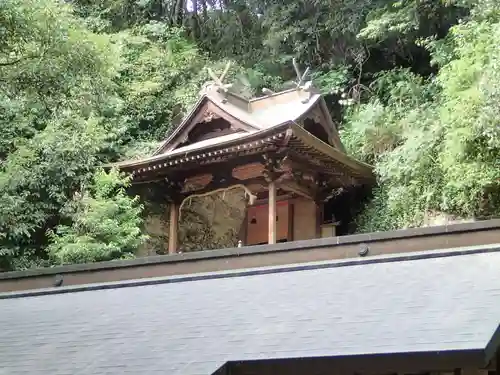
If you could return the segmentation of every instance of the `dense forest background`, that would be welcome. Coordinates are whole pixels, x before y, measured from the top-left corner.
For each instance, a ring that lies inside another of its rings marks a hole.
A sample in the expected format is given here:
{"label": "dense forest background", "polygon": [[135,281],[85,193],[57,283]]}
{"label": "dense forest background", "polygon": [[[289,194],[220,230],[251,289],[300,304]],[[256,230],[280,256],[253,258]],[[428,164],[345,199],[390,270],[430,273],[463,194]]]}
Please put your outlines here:
{"label": "dense forest background", "polygon": [[429,215],[442,213],[464,218],[488,218],[500,213],[500,3],[496,0],[136,0],[2,0],[0,6],[0,270],[131,257],[143,240],[143,203],[126,194],[128,180],[114,172],[107,173],[96,167],[104,163],[146,154],[181,120],[207,78],[205,66],[220,71],[228,60],[233,61],[232,78],[249,95],[266,87],[277,90],[294,77],[292,58],[312,67],[316,84],[321,88],[341,131],[341,138],[352,155],[375,166],[379,184],[371,201],[355,220],[359,231],[373,231],[422,225]]}

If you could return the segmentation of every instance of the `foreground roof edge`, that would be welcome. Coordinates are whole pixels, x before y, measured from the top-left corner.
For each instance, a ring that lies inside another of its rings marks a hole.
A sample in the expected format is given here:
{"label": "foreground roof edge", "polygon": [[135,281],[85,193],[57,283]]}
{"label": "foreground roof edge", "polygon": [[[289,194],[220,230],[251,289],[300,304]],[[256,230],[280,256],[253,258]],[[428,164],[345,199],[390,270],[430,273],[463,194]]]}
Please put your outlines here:
{"label": "foreground roof edge", "polygon": [[[0,300],[27,297],[70,293],[99,290],[175,283],[204,280],[240,277],[278,273],[283,273],[330,268],[360,266],[372,264],[405,262],[410,261],[479,254],[500,252],[500,243],[495,244],[472,246],[406,253],[383,255],[377,255],[372,257],[335,260],[304,263],[233,270],[182,275],[130,280],[124,280],[112,282],[98,283],[17,291],[0,293]],[[500,329],[498,339],[490,345],[496,348],[500,341]]]}
{"label": "foreground roof edge", "polygon": [[[486,361],[488,362],[494,359],[497,354],[497,361],[500,361],[500,352],[498,352],[498,351],[500,347],[500,323],[499,323],[491,339],[486,346],[485,351]],[[500,367],[500,364],[497,364],[497,367]]]}
{"label": "foreground roof edge", "polygon": [[230,360],[210,375],[222,375],[228,373],[223,370],[230,371],[234,368],[244,366],[249,373],[258,373],[258,369],[263,366],[272,364],[275,373],[287,373],[290,369],[305,365],[308,369],[296,373],[309,374],[309,369],[317,367],[325,368],[325,364],[331,368],[339,367],[343,369],[342,373],[348,373],[345,368],[352,368],[352,373],[357,374],[364,368],[368,374],[379,373],[394,373],[394,361],[400,366],[404,362],[405,370],[401,373],[416,373],[420,363],[426,362],[426,369],[430,368],[436,372],[443,373],[450,373],[453,366],[462,369],[476,368],[480,371],[488,368],[491,363],[483,348],[460,348],[436,351],[431,349],[416,351],[394,351],[386,353],[364,353],[335,356],[295,357],[279,357],[268,359],[258,359]]}
{"label": "foreground roof edge", "polygon": [[[0,273],[0,280],[18,279],[69,273],[117,269],[166,263],[175,263],[188,261],[198,261],[204,259],[211,259],[224,258],[232,256],[268,254],[286,252],[293,250],[308,250],[316,248],[321,248],[377,242],[404,239],[424,238],[430,236],[481,232],[500,229],[500,219],[491,219],[489,220],[468,222],[416,228],[401,229],[389,231],[365,233],[342,236],[308,240],[295,241],[270,245],[249,246],[201,251],[170,255],[158,255],[125,260],[115,260],[92,263],[84,263],[6,272]],[[493,241],[473,244],[479,246],[490,246]]]}

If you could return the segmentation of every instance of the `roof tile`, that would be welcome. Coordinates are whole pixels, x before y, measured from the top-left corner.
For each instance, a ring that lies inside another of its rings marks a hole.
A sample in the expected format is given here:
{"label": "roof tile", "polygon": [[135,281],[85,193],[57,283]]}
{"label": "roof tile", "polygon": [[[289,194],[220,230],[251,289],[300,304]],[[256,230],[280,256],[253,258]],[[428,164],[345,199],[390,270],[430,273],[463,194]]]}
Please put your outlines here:
{"label": "roof tile", "polygon": [[356,354],[433,351],[456,349],[484,349],[500,322],[500,272],[500,251],[476,254],[358,265],[189,281],[7,299],[0,300],[0,374],[12,375],[29,373],[34,375],[156,373],[191,375],[208,375],[230,360],[262,359],[282,357],[334,356]]}

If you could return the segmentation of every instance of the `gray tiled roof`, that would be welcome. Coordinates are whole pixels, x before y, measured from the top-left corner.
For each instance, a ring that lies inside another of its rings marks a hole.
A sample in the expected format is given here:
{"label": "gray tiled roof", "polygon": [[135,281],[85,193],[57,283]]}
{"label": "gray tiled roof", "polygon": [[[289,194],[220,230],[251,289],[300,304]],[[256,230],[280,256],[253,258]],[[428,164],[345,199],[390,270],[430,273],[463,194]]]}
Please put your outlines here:
{"label": "gray tiled roof", "polygon": [[485,349],[500,321],[500,251],[468,254],[437,256],[425,259],[405,255],[405,261],[383,256],[376,262],[373,257],[358,261],[323,263],[317,266],[253,274],[249,272],[201,277],[197,276],[192,279],[174,278],[170,282],[121,288],[104,289],[4,299],[0,299],[0,374],[70,375],[87,374],[156,374],[209,375],[229,360],[235,360],[454,350],[467,349]]}

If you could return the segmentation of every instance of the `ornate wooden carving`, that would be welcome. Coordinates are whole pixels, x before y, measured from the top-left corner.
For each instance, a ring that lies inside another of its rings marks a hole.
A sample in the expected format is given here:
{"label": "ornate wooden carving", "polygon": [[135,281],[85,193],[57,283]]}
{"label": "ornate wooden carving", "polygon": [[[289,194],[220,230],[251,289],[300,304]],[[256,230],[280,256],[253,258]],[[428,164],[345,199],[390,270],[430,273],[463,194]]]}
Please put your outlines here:
{"label": "ornate wooden carving", "polygon": [[323,124],[324,122],[323,114],[319,108],[320,107],[315,107],[314,109],[309,112],[308,113],[301,122],[301,125],[304,125],[304,121],[305,119],[309,119],[319,124]]}
{"label": "ornate wooden carving", "polygon": [[204,114],[200,122],[205,122],[205,123],[213,121],[213,120],[221,118],[221,116],[220,116],[214,112],[207,110]]}
{"label": "ornate wooden carving", "polygon": [[255,162],[257,163],[252,163],[241,166],[236,166],[238,167],[233,168],[232,174],[234,178],[241,180],[245,180],[251,178],[255,178],[261,176],[262,176],[263,171],[264,167],[261,162]]}
{"label": "ornate wooden carving", "polygon": [[183,187],[181,192],[184,194],[185,193],[192,192],[201,189],[207,185],[211,182],[213,178],[212,174],[208,173],[208,174],[197,175],[197,176],[186,178],[184,182]]}
{"label": "ornate wooden carving", "polygon": [[182,193],[181,195],[183,185],[182,182],[175,178],[171,178],[167,177],[164,180],[164,188],[165,196],[168,201],[177,203],[181,201],[182,199]]}
{"label": "ornate wooden carving", "polygon": [[342,187],[339,187],[338,184],[335,184],[331,181],[325,178],[318,179],[318,187],[315,195],[315,200],[318,202],[325,202],[336,196],[340,194],[346,190]]}
{"label": "ornate wooden carving", "polygon": [[285,155],[272,154],[274,155],[267,154],[263,154],[264,164],[264,168],[262,173],[267,182],[271,182],[277,180],[280,176],[289,171],[285,163],[288,159],[288,155],[284,154]]}

